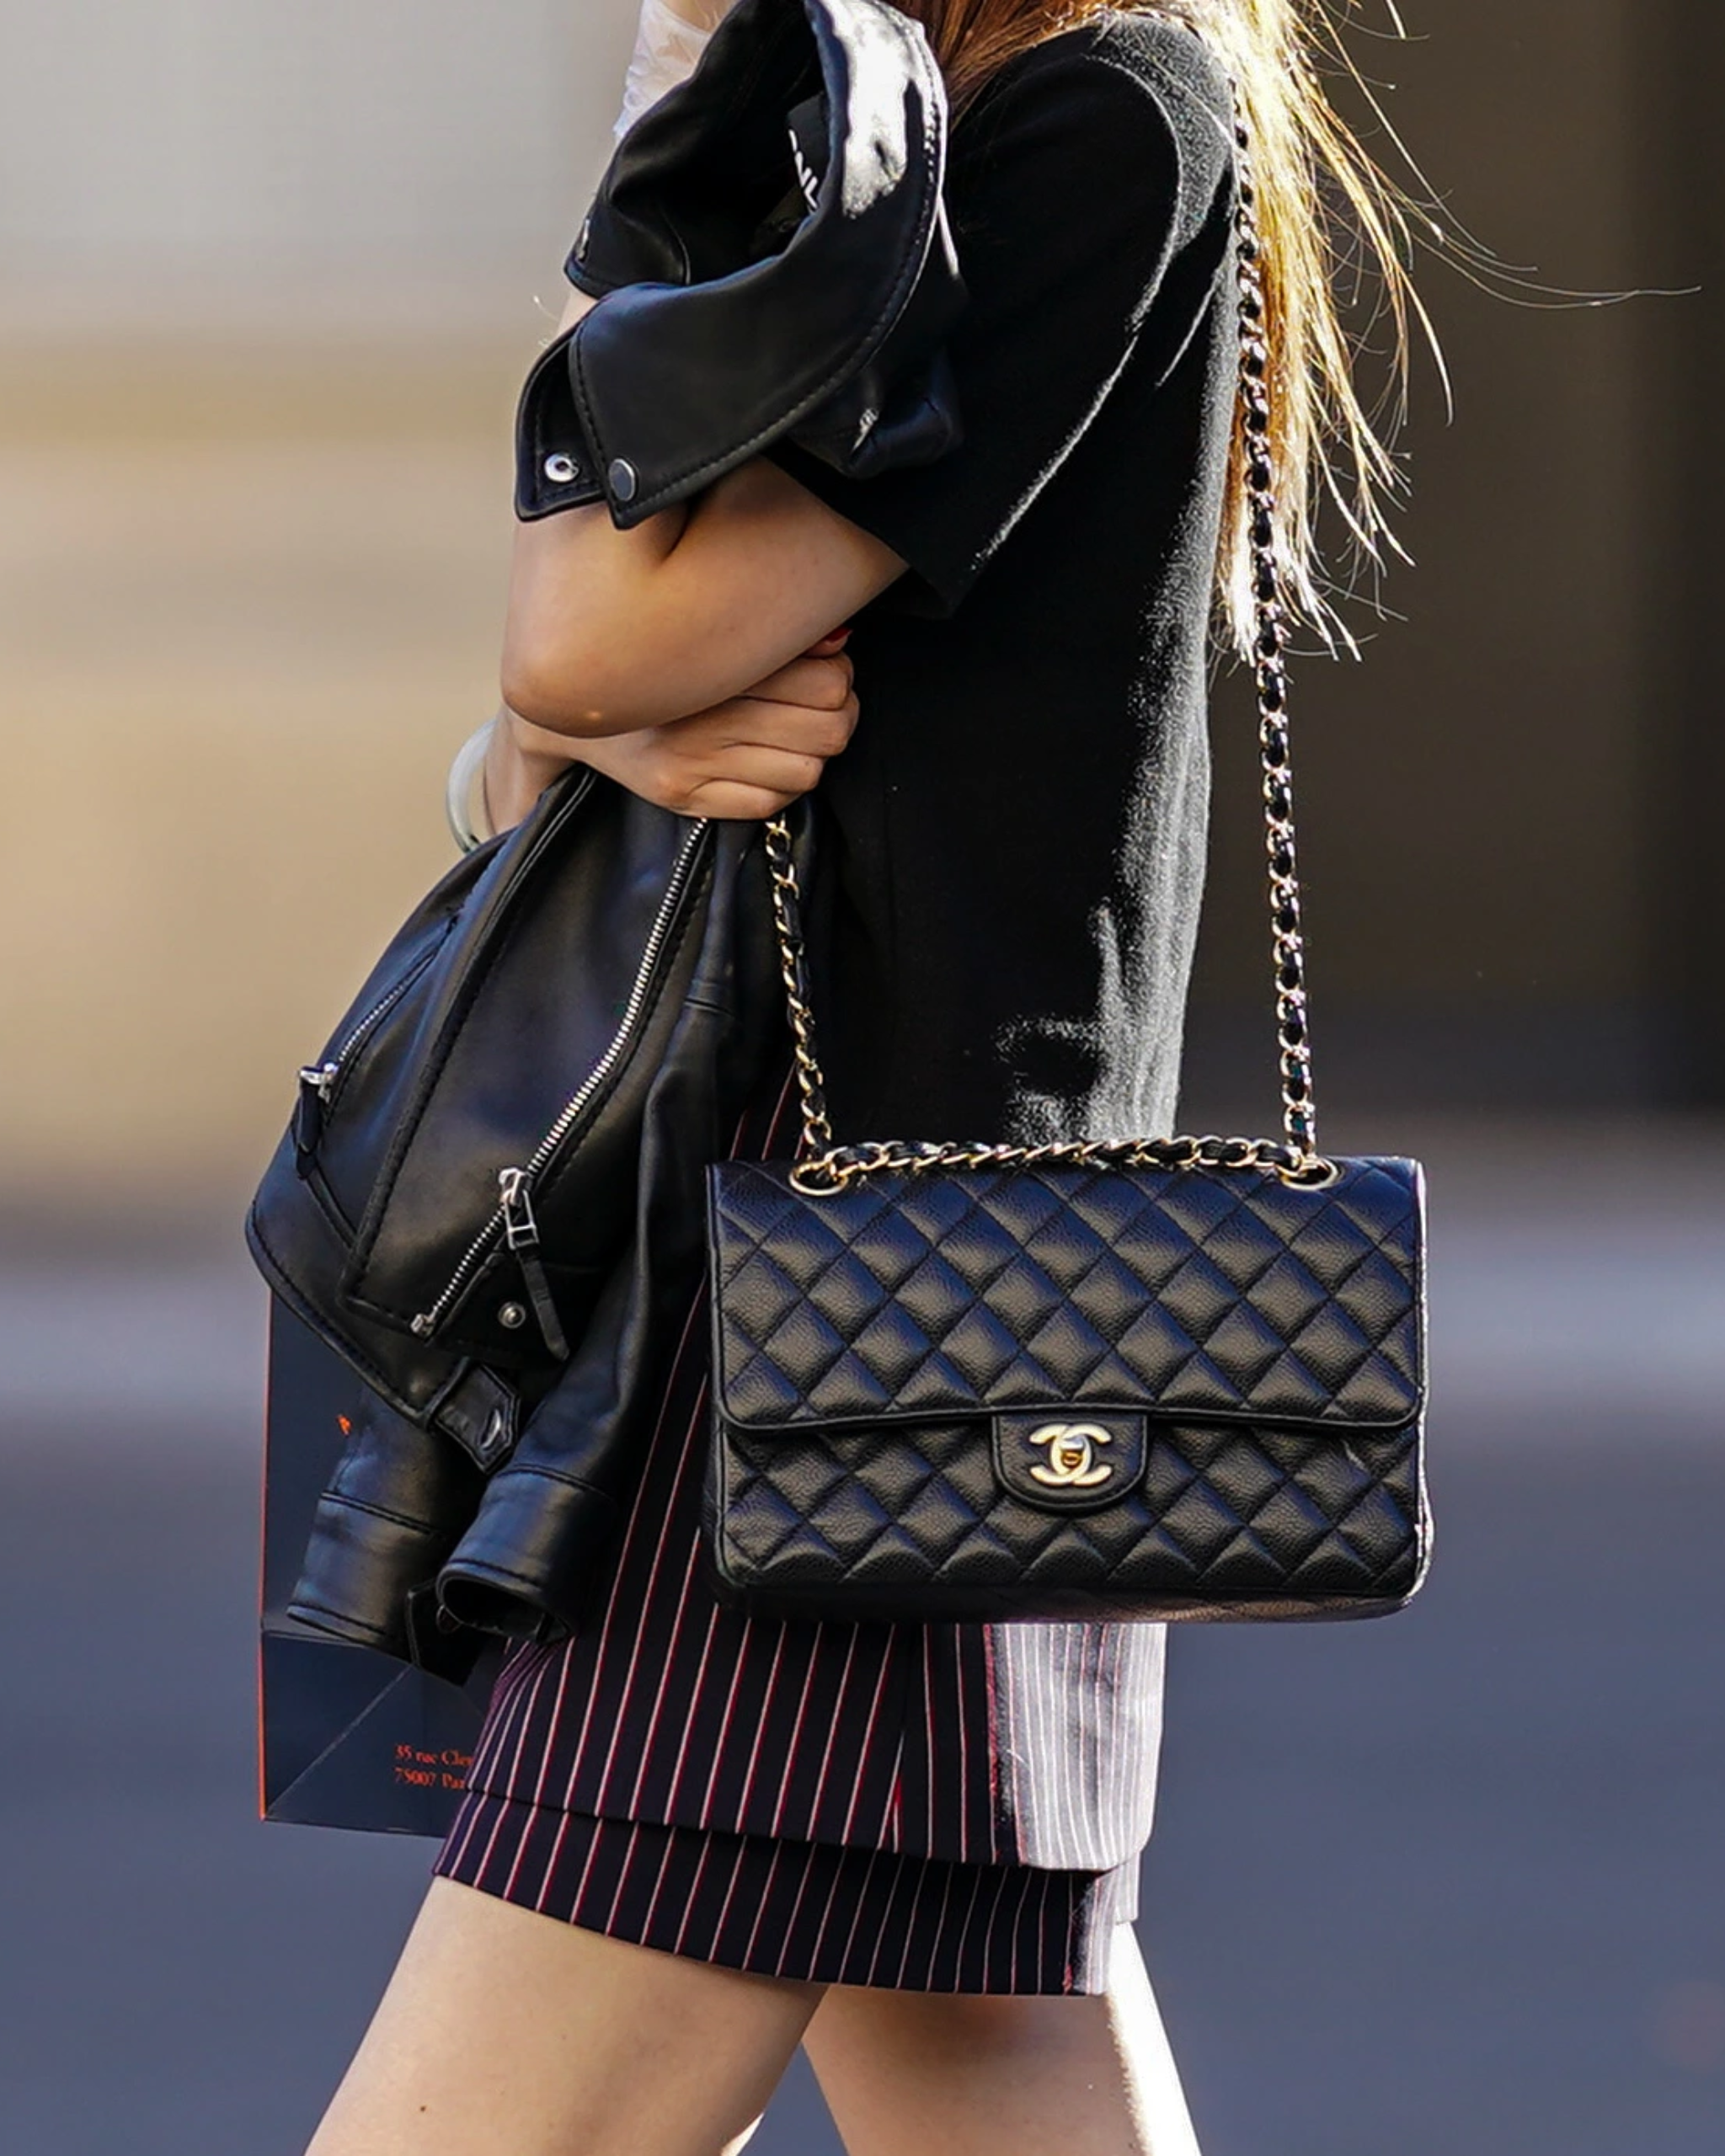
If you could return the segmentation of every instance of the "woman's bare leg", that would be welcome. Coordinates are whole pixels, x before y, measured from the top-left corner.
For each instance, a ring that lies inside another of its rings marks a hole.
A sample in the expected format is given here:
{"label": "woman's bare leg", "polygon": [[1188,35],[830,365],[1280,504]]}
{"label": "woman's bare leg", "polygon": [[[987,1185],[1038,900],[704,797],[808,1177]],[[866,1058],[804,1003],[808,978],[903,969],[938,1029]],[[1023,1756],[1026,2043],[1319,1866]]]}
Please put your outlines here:
{"label": "woman's bare leg", "polygon": [[1084,1999],[952,1996],[833,1988],[821,2003],[804,2040],[849,2156],[1199,2156],[1197,2140],[1131,1927],[1117,1927],[1108,1995]]}
{"label": "woman's bare leg", "polygon": [[637,1946],[547,1919],[451,1881],[435,1880],[370,2029],[307,2156],[731,2156],[748,2139],[822,1994],[820,1987],[741,1974]]}

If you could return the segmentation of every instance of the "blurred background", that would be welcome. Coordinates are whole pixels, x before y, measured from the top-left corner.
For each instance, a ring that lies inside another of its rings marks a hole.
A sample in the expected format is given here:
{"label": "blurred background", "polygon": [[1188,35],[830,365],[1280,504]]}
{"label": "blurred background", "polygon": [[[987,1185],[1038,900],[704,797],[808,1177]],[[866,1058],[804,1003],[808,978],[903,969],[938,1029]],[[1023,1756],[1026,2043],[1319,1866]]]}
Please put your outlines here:
{"label": "blurred background", "polygon": [[[295,2156],[363,2020],[424,1882],[425,1846],[253,1823],[249,1684],[262,1311],[237,1223],[306,1059],[395,921],[449,859],[439,799],[449,753],[493,702],[515,389],[562,302],[558,264],[605,148],[633,20],[628,0],[0,0],[0,691],[8,825],[0,857],[0,2146],[21,2156]],[[1434,266],[1426,281],[1455,386],[1453,424],[1429,368],[1415,381],[1407,550],[1359,628],[1365,663],[1307,664],[1298,710],[1320,1075],[1331,1145],[1423,1152],[1435,1187],[1434,1467],[1443,1545],[1428,1595],[1393,1626],[1186,1635],[1176,1642],[1162,1815],[1147,1865],[1144,1931],[1210,2156],[1716,2155],[1725,2144],[1725,844],[1717,579],[1725,18],[1696,0],[1410,0],[1407,44],[1363,34],[1355,45],[1454,221],[1533,280],[1624,303],[1516,304]],[[1216,863],[1191,1029],[1188,1124],[1261,1124],[1271,1112],[1249,709],[1228,680],[1218,690]],[[836,2144],[799,2076],[755,2144],[766,2156],[825,2156]]]}

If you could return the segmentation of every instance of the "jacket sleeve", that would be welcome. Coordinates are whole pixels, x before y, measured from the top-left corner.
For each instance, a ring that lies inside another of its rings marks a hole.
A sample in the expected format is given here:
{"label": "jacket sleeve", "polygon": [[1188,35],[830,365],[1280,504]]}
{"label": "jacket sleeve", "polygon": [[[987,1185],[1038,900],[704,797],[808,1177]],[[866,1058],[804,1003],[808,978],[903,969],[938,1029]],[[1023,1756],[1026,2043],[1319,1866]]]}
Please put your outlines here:
{"label": "jacket sleeve", "polygon": [[702,948],[670,1042],[644,1107],[633,1236],[568,1368],[529,1420],[511,1458],[493,1476],[471,1525],[444,1565],[438,1584],[443,1609],[462,1624],[514,1636],[550,1638],[574,1627],[622,1521],[677,1344],[704,1275],[705,1169],[724,1153],[736,1119],[766,1076],[784,1039],[776,975],[762,957],[771,948],[767,880],[753,826],[732,824],[723,828]]}
{"label": "jacket sleeve", "polygon": [[599,303],[548,349],[529,375],[518,416],[515,510],[526,520],[603,499],[620,529],[697,494],[829,408],[872,368],[867,396],[814,437],[825,454],[852,463],[840,439],[855,434],[862,470],[905,455],[939,454],[945,435],[923,389],[884,413],[895,385],[931,366],[964,300],[944,224],[946,102],[923,33],[886,0],[744,1],[718,29],[696,74],[646,114],[617,147],[571,264],[572,275]]}

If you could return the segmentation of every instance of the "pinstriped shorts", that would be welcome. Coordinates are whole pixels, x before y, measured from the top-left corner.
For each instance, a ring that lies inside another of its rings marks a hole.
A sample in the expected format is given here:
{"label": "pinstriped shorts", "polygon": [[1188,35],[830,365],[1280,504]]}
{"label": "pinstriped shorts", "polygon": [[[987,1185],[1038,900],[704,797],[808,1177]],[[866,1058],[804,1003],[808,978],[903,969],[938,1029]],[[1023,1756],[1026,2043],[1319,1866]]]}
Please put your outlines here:
{"label": "pinstriped shorts", "polygon": [[440,1875],[614,1938],[752,1973],[824,1983],[941,1993],[1081,1995],[1106,1990],[1114,1926],[1135,1914],[1136,1862],[1102,1874],[975,1864],[569,1813],[511,1800],[475,1796],[438,1864]]}
{"label": "pinstriped shorts", "polygon": [[[941,1992],[1057,1994],[1103,1991],[1114,1926],[1135,1913],[1136,1860],[1113,1870],[1060,1870],[1025,1865],[996,1791],[992,1652],[984,1627],[769,1624],[718,1607],[701,1573],[699,1523],[707,1385],[704,1305],[697,1301],[673,1364],[630,1518],[590,1623],[572,1640],[512,1649],[498,1678],[465,1798],[435,1868],[444,1876],[537,1912],[646,1946],[751,1972],[826,1983]],[[787,1096],[779,1086],[738,1131],[735,1151],[770,1150]]]}

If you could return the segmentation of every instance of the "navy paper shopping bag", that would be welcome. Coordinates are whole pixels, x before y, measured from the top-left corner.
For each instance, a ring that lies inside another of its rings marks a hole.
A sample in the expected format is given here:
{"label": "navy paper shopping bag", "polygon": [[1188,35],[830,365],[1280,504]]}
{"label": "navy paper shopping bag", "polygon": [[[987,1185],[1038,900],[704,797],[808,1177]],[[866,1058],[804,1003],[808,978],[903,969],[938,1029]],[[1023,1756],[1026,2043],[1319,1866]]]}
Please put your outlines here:
{"label": "navy paper shopping bag", "polygon": [[267,1820],[441,1837],[446,1831],[464,1785],[496,1660],[487,1655],[467,1685],[459,1688],[387,1657],[319,1635],[286,1614],[319,1496],[333,1473],[364,1394],[361,1381],[278,1300],[271,1300],[264,1495],[259,1699],[260,1809]]}

